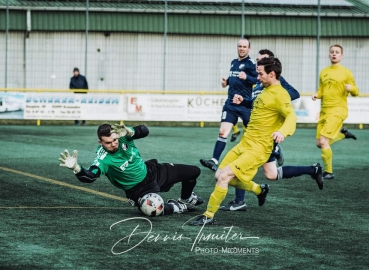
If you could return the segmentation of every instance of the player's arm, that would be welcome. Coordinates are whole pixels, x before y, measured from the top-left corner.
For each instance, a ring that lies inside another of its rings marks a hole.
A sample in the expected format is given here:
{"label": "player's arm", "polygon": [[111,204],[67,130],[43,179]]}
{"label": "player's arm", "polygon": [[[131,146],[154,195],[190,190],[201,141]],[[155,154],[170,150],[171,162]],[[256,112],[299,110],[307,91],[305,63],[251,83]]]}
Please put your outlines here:
{"label": "player's arm", "polygon": [[316,99],[321,99],[323,94],[322,88],[323,90],[323,84],[321,78],[319,80],[319,84],[318,91],[312,95],[312,98],[315,102]]}
{"label": "player's arm", "polygon": [[285,98],[280,98],[282,99],[278,100],[277,109],[285,118],[285,120],[283,124],[278,131],[279,132],[285,137],[292,135],[295,131],[296,129],[296,125],[297,117],[295,113],[294,109],[290,100],[288,100]]}
{"label": "player's arm", "polygon": [[281,86],[285,89],[286,89],[289,94],[291,98],[291,100],[294,100],[300,98],[300,95],[298,91],[293,87],[281,76],[280,79]]}
{"label": "player's arm", "polygon": [[90,183],[94,182],[101,174],[101,171],[99,167],[95,165],[93,165],[89,168],[88,169],[84,169],[81,165],[79,165],[77,160],[78,152],[77,150],[74,150],[72,155],[69,154],[68,150],[64,150],[64,152],[60,154],[60,159],[59,157],[60,165],[61,167],[65,167],[72,170],[76,176],[81,182]]}
{"label": "player's arm", "polygon": [[99,177],[101,173],[100,170],[97,166],[93,166],[89,169],[87,170],[83,168],[79,165],[77,160],[78,152],[77,150],[74,150],[72,155],[69,154],[68,150],[64,150],[64,152],[60,154],[60,159],[59,157],[60,165],[61,167],[65,167],[73,171],[76,176],[80,181],[85,182],[89,182],[89,183],[94,181]]}
{"label": "player's arm", "polygon": [[355,80],[353,75],[349,70],[349,80],[348,84],[345,85],[345,89],[353,96],[358,96],[359,92],[359,90],[357,86],[356,85]]}
{"label": "player's arm", "polygon": [[245,81],[247,82],[245,83],[256,84],[258,82],[257,77],[258,77],[258,73],[257,72],[254,64],[251,64],[253,65],[249,67],[251,68],[248,68],[247,76]]}
{"label": "player's arm", "polygon": [[251,109],[253,104],[253,99],[244,99],[241,95],[235,94],[233,98],[233,103],[237,104],[238,105],[244,106]]}
{"label": "player's arm", "polygon": [[95,181],[101,175],[101,171],[99,167],[95,165],[92,165],[90,168],[86,169],[84,169],[81,165],[81,170],[77,173],[74,175],[82,182],[87,183],[91,183]]}
{"label": "player's arm", "polygon": [[143,138],[149,135],[149,130],[147,126],[143,125],[139,125],[134,127],[133,126],[134,134],[132,137],[132,139],[138,139]]}
{"label": "player's arm", "polygon": [[131,128],[132,127],[126,127],[123,123],[122,125],[116,124],[112,125],[111,134],[114,134],[114,137],[117,139],[123,137],[128,137],[132,139],[138,139],[143,138],[149,135],[149,130],[147,126],[143,125],[139,125]]}

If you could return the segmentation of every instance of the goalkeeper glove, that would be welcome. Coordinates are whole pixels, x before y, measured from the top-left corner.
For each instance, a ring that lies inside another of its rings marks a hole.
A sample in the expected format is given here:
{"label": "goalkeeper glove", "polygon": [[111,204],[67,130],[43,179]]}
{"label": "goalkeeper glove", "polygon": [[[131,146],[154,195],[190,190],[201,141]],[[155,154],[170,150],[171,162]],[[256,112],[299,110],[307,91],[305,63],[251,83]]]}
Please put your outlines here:
{"label": "goalkeeper glove", "polygon": [[113,126],[112,124],[111,132],[109,133],[113,134],[113,138],[117,139],[128,135],[128,136],[132,137],[134,134],[134,130],[130,129],[132,128],[127,128],[124,124],[120,125],[118,124],[114,124]]}
{"label": "goalkeeper glove", "polygon": [[77,160],[78,151],[76,150],[73,151],[73,155],[71,157],[70,155],[68,151],[69,150],[64,150],[64,152],[60,154],[59,162],[60,160],[61,162],[60,166],[63,167],[65,167],[72,170],[76,174],[80,172],[81,171],[81,167],[82,166],[78,165]]}

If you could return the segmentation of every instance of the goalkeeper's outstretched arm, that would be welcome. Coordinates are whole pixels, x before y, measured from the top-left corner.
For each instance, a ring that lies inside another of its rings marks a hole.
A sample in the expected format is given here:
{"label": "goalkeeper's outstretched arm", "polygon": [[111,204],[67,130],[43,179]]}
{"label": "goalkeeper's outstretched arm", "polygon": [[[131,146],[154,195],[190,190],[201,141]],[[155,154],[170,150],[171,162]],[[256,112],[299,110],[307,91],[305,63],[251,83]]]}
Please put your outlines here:
{"label": "goalkeeper's outstretched arm", "polygon": [[133,127],[134,131],[134,136],[133,134],[132,139],[138,139],[143,138],[149,135],[149,130],[147,126],[143,125],[140,125]]}
{"label": "goalkeeper's outstretched arm", "polygon": [[78,151],[74,149],[72,157],[66,149],[64,152],[60,154],[60,159],[59,157],[60,165],[61,167],[65,167],[72,170],[76,176],[81,182],[90,183],[94,182],[101,174],[101,171],[99,167],[94,165],[89,168],[90,169],[85,169],[77,163]]}
{"label": "goalkeeper's outstretched arm", "polygon": [[111,130],[110,132],[113,136],[113,138],[118,138],[125,137],[127,136],[132,138],[133,139],[138,139],[146,137],[149,133],[149,129],[144,125],[139,125],[132,128],[131,127],[127,127],[123,124],[115,124],[111,126]]}
{"label": "goalkeeper's outstretched arm", "polygon": [[78,179],[82,182],[87,183],[91,183],[95,181],[101,174],[100,168],[97,166],[94,165],[87,169],[85,169],[81,166],[81,171],[75,174]]}

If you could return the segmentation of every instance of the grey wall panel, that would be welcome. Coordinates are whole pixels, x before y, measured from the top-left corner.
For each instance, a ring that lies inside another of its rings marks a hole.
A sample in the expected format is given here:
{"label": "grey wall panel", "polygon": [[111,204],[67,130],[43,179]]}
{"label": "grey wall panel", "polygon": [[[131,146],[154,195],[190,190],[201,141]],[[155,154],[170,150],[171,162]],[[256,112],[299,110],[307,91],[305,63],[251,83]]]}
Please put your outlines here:
{"label": "grey wall panel", "polygon": [[[31,32],[28,39],[24,40],[24,33],[13,33],[9,34],[8,77],[8,87],[46,88],[55,89],[68,89],[74,66],[80,68],[81,74],[86,75],[91,89],[138,90],[162,90],[164,77],[164,59],[163,36],[159,34],[127,33],[90,33],[89,38],[87,75],[85,68],[85,34],[76,32]],[[165,85],[165,90],[192,91],[220,91],[224,90],[220,85],[221,78],[228,76],[231,61],[237,57],[237,43],[240,37],[200,35],[188,36],[182,35],[168,35],[167,39]],[[312,38],[255,37],[250,39],[252,49],[249,55],[255,60],[258,50],[267,48],[273,51],[281,60],[283,67],[282,74],[291,85],[301,92],[313,93],[316,89],[315,75],[316,71],[316,40]],[[369,93],[369,90],[364,81],[368,75],[369,39],[353,38],[321,38],[319,71],[329,64],[328,49],[331,44],[338,43],[344,47],[344,58],[341,64],[351,69],[354,75],[362,93]],[[0,59],[1,63],[0,72],[4,75],[5,49],[5,34],[0,32]],[[0,76],[0,83],[4,86],[4,76]],[[24,50],[26,62],[23,66]]]}
{"label": "grey wall panel", "polygon": [[80,68],[81,74],[84,74],[84,57],[85,59],[84,48],[85,36],[81,33],[40,32],[32,32],[29,37],[27,52],[27,88],[34,88],[68,89],[70,78],[73,74],[73,68],[76,67]]}
{"label": "grey wall panel", "polygon": [[[12,32],[8,34],[8,53],[7,68],[8,66],[7,75],[7,87],[10,88],[24,87],[24,80],[25,72],[23,62],[24,64],[24,33],[18,32]],[[0,88],[5,88],[5,70],[6,48],[6,35],[4,32],[0,32]]]}

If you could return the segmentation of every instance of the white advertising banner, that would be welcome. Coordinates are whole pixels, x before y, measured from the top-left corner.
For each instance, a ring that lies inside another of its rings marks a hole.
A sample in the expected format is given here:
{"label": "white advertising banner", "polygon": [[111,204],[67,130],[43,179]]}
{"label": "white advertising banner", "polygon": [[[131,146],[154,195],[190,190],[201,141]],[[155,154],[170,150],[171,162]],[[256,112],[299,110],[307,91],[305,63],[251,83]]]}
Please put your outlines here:
{"label": "white advertising banner", "polygon": [[24,119],[41,119],[45,120],[49,119],[62,120],[121,120],[127,116],[126,112],[126,108],[123,95],[117,94],[94,94],[52,93],[37,93],[33,94],[25,94],[24,111]]}
{"label": "white advertising banner", "polygon": [[[0,119],[35,119],[46,120],[50,119],[57,120],[116,120],[139,121],[171,121],[220,122],[222,112],[222,108],[226,100],[227,95],[209,95],[191,94],[187,95],[179,94],[147,94],[93,93],[83,94],[42,92],[40,93],[0,93]],[[315,123],[319,120],[320,104],[320,100],[313,101],[310,96],[303,96],[292,102],[297,116],[297,123]],[[344,123],[361,123],[365,124],[369,123],[369,98],[356,98],[348,97],[349,116]]]}
{"label": "white advertising banner", "polygon": [[169,121],[195,121],[216,122],[220,121],[221,113],[226,97],[218,95],[150,95],[138,94],[136,95],[128,95],[128,103],[127,107],[128,111],[128,119],[133,120]]}

